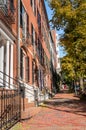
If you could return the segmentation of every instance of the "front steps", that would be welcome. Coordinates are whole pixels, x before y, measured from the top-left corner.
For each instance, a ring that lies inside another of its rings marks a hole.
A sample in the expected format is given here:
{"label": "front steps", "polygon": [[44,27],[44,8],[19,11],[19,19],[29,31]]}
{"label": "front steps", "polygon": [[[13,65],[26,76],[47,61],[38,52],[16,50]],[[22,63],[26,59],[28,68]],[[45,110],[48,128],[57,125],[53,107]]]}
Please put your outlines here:
{"label": "front steps", "polygon": [[24,103],[22,98],[21,103],[21,120],[25,120],[29,119],[34,116],[38,113],[39,113],[41,108],[40,107],[36,107],[34,103],[35,102],[28,103],[28,99],[26,98],[24,98]]}
{"label": "front steps", "polygon": [[[29,119],[30,118],[40,111],[40,107],[36,107],[39,105],[41,104],[39,103],[41,103],[45,100],[49,98],[47,93],[46,95],[45,93],[45,97],[43,93],[42,95],[42,93],[39,89],[39,88],[36,87],[35,89],[34,87],[29,85],[25,83],[21,86],[25,89],[23,90],[24,94],[24,98],[21,99],[21,119],[25,120],[23,119]],[[37,102],[34,102],[34,97],[36,101],[37,98],[38,101],[39,102],[35,101]]]}

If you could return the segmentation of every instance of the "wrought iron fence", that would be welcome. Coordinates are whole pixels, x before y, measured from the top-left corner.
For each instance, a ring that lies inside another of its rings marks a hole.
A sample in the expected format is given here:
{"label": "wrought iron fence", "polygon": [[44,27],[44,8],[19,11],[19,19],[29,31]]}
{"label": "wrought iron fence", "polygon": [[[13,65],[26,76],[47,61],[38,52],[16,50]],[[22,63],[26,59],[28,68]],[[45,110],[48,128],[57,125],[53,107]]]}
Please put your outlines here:
{"label": "wrought iron fence", "polygon": [[[21,94],[20,87],[17,85],[19,84],[18,80],[15,79],[0,71],[0,130],[9,130],[9,128],[10,128],[21,119]],[[7,81],[12,81],[10,82]],[[9,80],[6,80],[7,79]]]}
{"label": "wrought iron fence", "polygon": [[3,12],[4,16],[6,16],[7,20],[11,22],[11,23],[15,23],[15,11],[14,2],[10,0],[0,0],[0,11]]}
{"label": "wrought iron fence", "polygon": [[9,128],[10,128],[16,123],[20,120],[21,116],[21,99],[20,94],[18,90],[12,90],[6,89],[2,88],[4,89],[0,89],[0,130],[9,130]]}

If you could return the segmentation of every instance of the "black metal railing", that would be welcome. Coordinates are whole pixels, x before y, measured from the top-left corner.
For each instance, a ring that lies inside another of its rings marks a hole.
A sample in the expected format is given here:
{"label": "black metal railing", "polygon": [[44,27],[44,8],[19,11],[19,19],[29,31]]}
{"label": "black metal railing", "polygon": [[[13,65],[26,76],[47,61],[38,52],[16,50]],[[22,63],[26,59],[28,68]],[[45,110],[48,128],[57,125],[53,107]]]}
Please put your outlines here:
{"label": "black metal railing", "polygon": [[7,11],[7,0],[0,0],[0,9],[2,9],[6,15]]}
{"label": "black metal railing", "polygon": [[[1,71],[0,72],[0,130],[9,130],[9,128],[10,128],[21,119],[21,95],[20,82],[19,84],[18,80],[15,79],[6,74]],[[9,81],[11,81],[12,80],[11,84]],[[6,80],[7,79],[9,80]]]}
{"label": "black metal railing", "polygon": [[18,90],[12,90],[4,89],[0,89],[0,130],[9,130],[9,128],[10,128],[21,119],[21,108],[20,101],[21,103],[20,99],[21,100],[20,94]]}
{"label": "black metal railing", "polygon": [[[1,71],[0,72],[0,87],[5,88],[19,89],[19,86],[20,82],[18,81],[19,80],[12,77]],[[7,80],[6,81],[6,79],[7,79]]]}
{"label": "black metal railing", "polygon": [[15,15],[15,9],[13,1],[9,0],[0,0],[0,11],[2,11],[2,12],[9,22],[14,23],[15,22],[15,18],[14,13]]}

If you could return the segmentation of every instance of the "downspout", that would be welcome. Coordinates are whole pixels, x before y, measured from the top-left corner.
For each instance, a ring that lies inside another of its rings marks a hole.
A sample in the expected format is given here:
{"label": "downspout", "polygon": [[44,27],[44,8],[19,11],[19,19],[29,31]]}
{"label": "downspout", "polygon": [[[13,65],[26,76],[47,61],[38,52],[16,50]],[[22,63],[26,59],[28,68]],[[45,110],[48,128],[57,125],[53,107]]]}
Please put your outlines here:
{"label": "downspout", "polygon": [[17,51],[17,56],[18,56],[17,58],[18,62],[17,60],[18,65],[17,72],[18,76],[17,74],[18,78],[19,81],[20,79],[20,0],[18,0],[18,4],[17,2],[18,6],[18,27],[17,25],[18,29],[18,38]]}

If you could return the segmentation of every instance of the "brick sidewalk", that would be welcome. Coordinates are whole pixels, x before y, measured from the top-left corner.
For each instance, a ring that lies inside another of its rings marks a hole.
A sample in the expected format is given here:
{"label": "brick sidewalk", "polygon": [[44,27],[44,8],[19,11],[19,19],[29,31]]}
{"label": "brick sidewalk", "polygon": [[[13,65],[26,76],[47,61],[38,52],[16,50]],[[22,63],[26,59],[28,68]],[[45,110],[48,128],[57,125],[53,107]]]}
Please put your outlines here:
{"label": "brick sidewalk", "polygon": [[[86,130],[86,102],[81,102],[76,96],[75,98],[73,94],[71,94],[59,93],[61,94],[57,94],[53,99],[49,100],[48,99],[45,103],[40,109],[39,113],[38,113],[30,119],[22,122],[20,124],[21,127],[15,130]],[[16,129],[11,129],[14,130]]]}

